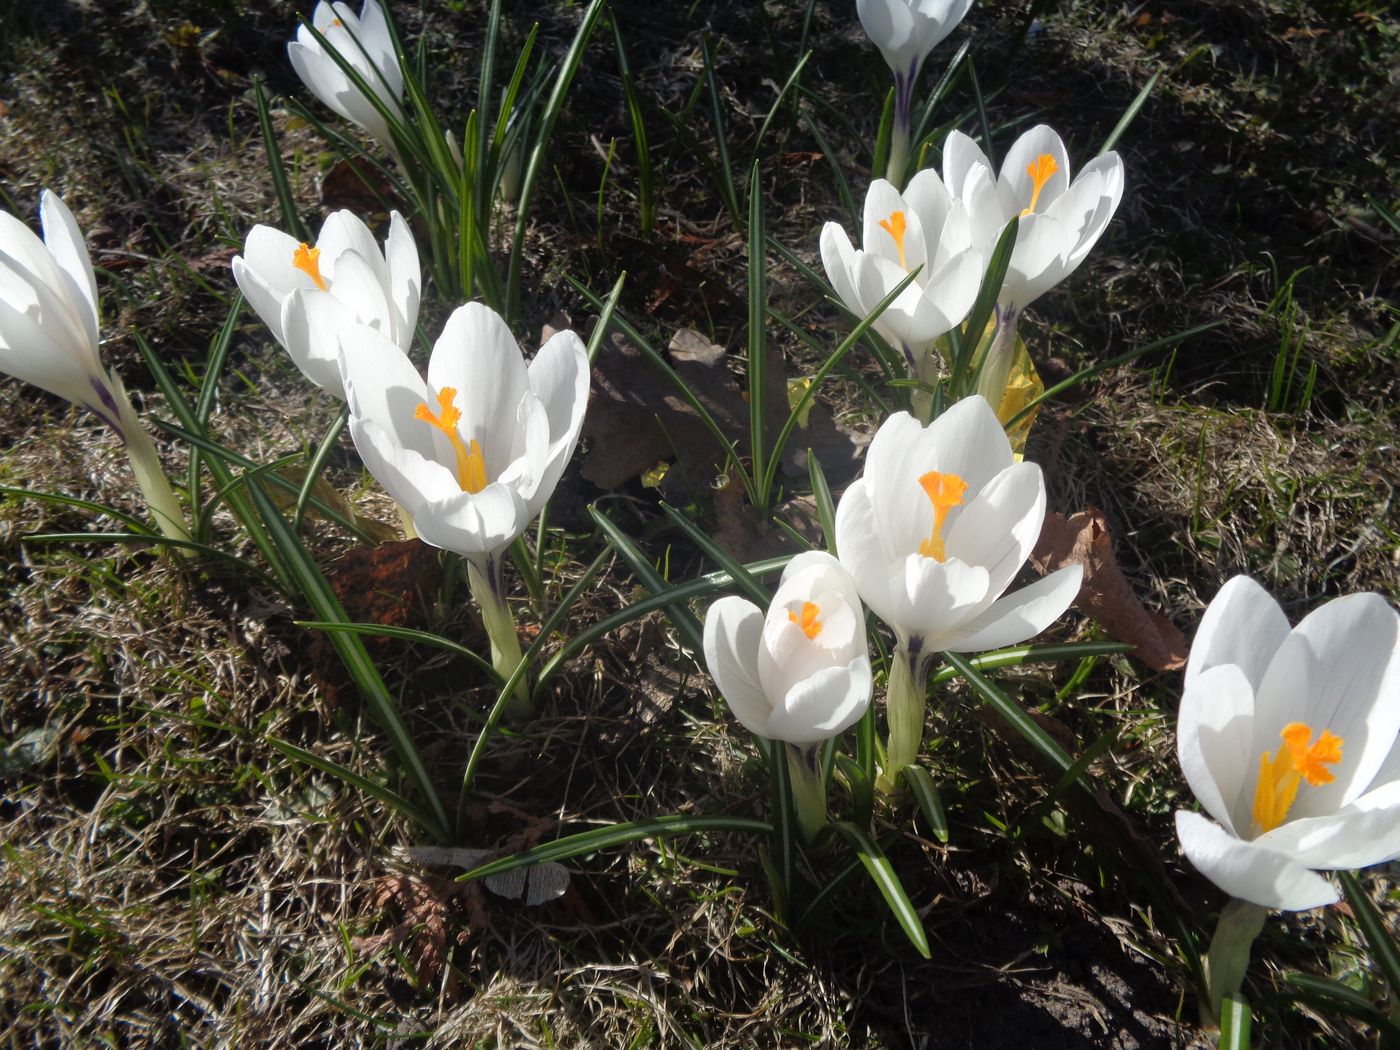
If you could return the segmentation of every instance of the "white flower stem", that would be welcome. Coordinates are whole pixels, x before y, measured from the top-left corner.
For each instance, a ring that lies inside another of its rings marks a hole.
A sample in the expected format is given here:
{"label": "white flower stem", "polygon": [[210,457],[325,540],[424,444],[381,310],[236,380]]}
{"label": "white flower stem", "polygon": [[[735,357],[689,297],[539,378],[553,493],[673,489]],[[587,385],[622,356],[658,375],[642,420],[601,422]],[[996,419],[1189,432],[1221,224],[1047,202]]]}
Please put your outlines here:
{"label": "white flower stem", "polygon": [[1209,997],[1202,1004],[1203,1022],[1209,1027],[1218,1027],[1223,999],[1239,991],[1249,962],[1252,945],[1262,929],[1267,913],[1265,908],[1243,900],[1233,899],[1222,909],[1205,961]]}
{"label": "white flower stem", "polygon": [[[156,447],[143,427],[120,381],[113,376],[110,390],[118,410],[119,434],[123,441],[138,485],[162,534],[171,539],[188,541],[192,539],[183,512],[160,462]],[[191,552],[186,548],[173,548],[188,556]]]}
{"label": "white flower stem", "polygon": [[[479,558],[468,558],[468,579],[471,592],[480,609],[491,647],[492,665],[503,680],[508,679],[522,663],[522,653],[514,620],[505,598],[500,558],[496,555],[486,555]],[[534,712],[526,679],[522,676],[504,713],[508,719],[526,718]]]}
{"label": "white flower stem", "polygon": [[893,792],[902,769],[916,761],[922,741],[927,695],[925,684],[928,656],[917,650],[911,652],[908,642],[900,641],[892,655],[886,695],[888,732],[885,767],[877,780],[877,787],[887,793]]}
{"label": "white flower stem", "polygon": [[994,410],[998,410],[1003,400],[1015,352],[1018,311],[1014,310],[1005,310],[998,305],[994,332],[986,351],[978,380],[977,392],[983,395]]}
{"label": "white flower stem", "polygon": [[827,822],[827,802],[825,781],[822,774],[818,747],[814,745],[802,746],[786,743],[783,747],[786,754],[791,791],[795,807],[799,831],[804,842],[810,842]]}
{"label": "white flower stem", "polygon": [[892,127],[889,155],[886,168],[885,178],[898,189],[902,187],[905,170],[909,161],[910,129],[907,123],[901,121],[897,115]]}

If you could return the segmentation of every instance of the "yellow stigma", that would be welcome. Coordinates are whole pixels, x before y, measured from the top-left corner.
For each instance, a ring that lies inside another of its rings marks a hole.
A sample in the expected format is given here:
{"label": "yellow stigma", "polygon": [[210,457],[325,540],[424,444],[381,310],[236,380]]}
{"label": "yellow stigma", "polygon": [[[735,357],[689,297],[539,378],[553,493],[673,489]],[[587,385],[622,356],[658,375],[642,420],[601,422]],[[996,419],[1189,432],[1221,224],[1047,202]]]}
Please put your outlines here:
{"label": "yellow stigma", "polygon": [[947,514],[953,508],[961,505],[968,486],[966,482],[955,474],[931,471],[919,477],[919,482],[933,507],[934,519],[930,536],[919,544],[919,554],[941,562],[947,560],[942,531]]}
{"label": "yellow stigma", "polygon": [[900,267],[907,269],[904,240],[907,227],[904,211],[893,211],[887,220],[882,220],[879,224],[894,240],[898,253]]}
{"label": "yellow stigma", "polygon": [[823,624],[818,620],[821,610],[815,603],[804,601],[801,608],[801,615],[789,610],[788,614],[790,622],[798,625],[809,640],[815,640],[822,630]]}
{"label": "yellow stigma", "polygon": [[1053,156],[1049,154],[1040,154],[1026,169],[1027,175],[1032,179],[1033,190],[1029,205],[1021,212],[1022,216],[1028,215],[1034,212],[1040,194],[1046,183],[1060,170]]}
{"label": "yellow stigma", "polygon": [[343,26],[343,24],[339,18],[333,18],[329,25],[332,27],[338,28]]}
{"label": "yellow stigma", "polygon": [[469,449],[463,442],[457,427],[462,415],[454,404],[457,391],[450,387],[444,387],[438,393],[439,414],[433,415],[426,402],[420,403],[415,411],[415,419],[432,424],[447,437],[455,453],[457,477],[461,490],[474,494],[483,490],[488,482],[482,449],[476,438],[471,440]]}
{"label": "yellow stigma", "polygon": [[1315,742],[1309,744],[1314,731],[1303,722],[1291,722],[1280,733],[1283,744],[1272,756],[1267,752],[1261,753],[1259,775],[1254,796],[1252,813],[1255,824],[1261,834],[1271,831],[1285,822],[1303,780],[1314,787],[1334,782],[1335,775],[1325,767],[1339,763],[1342,758],[1343,740],[1326,729],[1322,730]]}
{"label": "yellow stigma", "polygon": [[319,290],[328,292],[328,288],[319,270],[319,261],[320,249],[308,246],[304,241],[294,250],[292,262],[294,267],[304,273],[311,278]]}

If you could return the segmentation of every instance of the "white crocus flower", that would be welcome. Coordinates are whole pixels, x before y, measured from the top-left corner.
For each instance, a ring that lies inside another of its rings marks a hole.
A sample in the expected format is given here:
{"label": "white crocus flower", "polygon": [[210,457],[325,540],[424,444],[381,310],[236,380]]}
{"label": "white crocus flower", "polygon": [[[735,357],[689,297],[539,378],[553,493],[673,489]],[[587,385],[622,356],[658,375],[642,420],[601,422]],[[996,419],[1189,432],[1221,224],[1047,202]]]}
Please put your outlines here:
{"label": "white crocus flower", "polygon": [[900,350],[913,377],[932,383],[936,377],[931,351],[934,342],[963,320],[975,301],[986,260],[974,245],[967,210],[952,198],[935,172],[923,170],[914,177],[903,195],[883,178],[872,182],[865,200],[861,249],[855,249],[844,229],[835,221],[824,224],[820,241],[823,264],[834,291],[851,312],[864,318],[916,268],[921,268],[916,278],[874,322],[874,328],[893,346]]}
{"label": "white crocus flower", "polygon": [[[386,110],[402,121],[404,82],[385,14],[377,0],[366,0],[358,17],[345,3],[318,3],[312,15],[312,25],[363,81]],[[357,124],[397,156],[391,129],[383,114],[346,73],[305,25],[298,27],[296,39],[288,44],[288,56],[299,77],[318,99],[343,118]]]}
{"label": "white crocus flower", "polygon": [[1226,584],[1207,609],[1192,645],[1178,717],[1178,754],[1189,785],[1211,819],[1188,810],[1176,813],[1176,827],[1184,853],[1201,872],[1231,895],[1268,909],[1301,910],[1336,902],[1337,889],[1315,871],[1365,867],[1400,856],[1400,615],[1378,594],[1356,594],[1333,600],[1310,613],[1292,631],[1279,605],[1252,579],[1237,576]]}
{"label": "white crocus flower", "polygon": [[1341,597],[1317,608],[1292,629],[1277,602],[1252,579],[1241,576],[1228,581],[1207,608],[1191,648],[1178,715],[1177,748],[1185,778],[1207,814],[1178,810],[1175,825],[1182,850],[1194,866],[1234,899],[1224,908],[1208,954],[1209,1018],[1218,1018],[1223,998],[1239,990],[1254,940],[1269,909],[1303,910],[1336,902],[1339,893],[1318,871],[1365,867],[1400,857],[1400,616],[1382,597],[1372,592]]}
{"label": "white crocus flower", "polygon": [[382,252],[364,222],[344,209],[328,216],[313,247],[269,226],[257,225],[248,234],[243,255],[232,259],[233,276],[250,304],[306,377],[328,393],[345,400],[339,366],[341,330],[356,323],[376,328],[401,350],[408,350],[413,339],[420,300],[421,272],[416,245],[407,224],[397,212],[391,213],[389,232]]}
{"label": "white crocus flower", "polygon": [[845,730],[863,715],[871,699],[872,681],[863,611],[856,585],[839,561],[824,552],[810,551],[796,556],[788,565],[766,613],[751,602],[735,596],[722,598],[709,608],[704,626],[704,653],[709,672],[735,716],[754,734],[784,744],[802,832],[809,840],[826,821],[825,788],[817,756],[817,745]]}
{"label": "white crocus flower", "polygon": [[949,134],[943,149],[943,181],[950,195],[965,207],[970,220],[972,242],[988,259],[1007,224],[1019,220],[1016,243],[996,307],[996,327],[978,388],[994,404],[1000,403],[1014,351],[1017,318],[1030,303],[1073,273],[1103,233],[1123,196],[1124,167],[1116,151],[1097,156],[1072,179],[1068,154],[1057,132],[1042,124],[1022,134],[1005,157],[999,175],[974,140],[957,130]]}
{"label": "white crocus flower", "polygon": [[897,186],[901,182],[907,159],[912,117],[913,86],[924,61],[932,50],[956,28],[971,7],[972,0],[857,0],[857,12],[864,31],[881,52],[895,77],[895,116],[887,178]]}
{"label": "white crocus flower", "polygon": [[507,677],[521,661],[518,640],[504,599],[500,556],[547,503],[575,448],[587,403],[590,369],[585,344],[571,331],[558,332],[543,345],[527,368],[517,344],[501,316],[479,303],[470,303],[453,311],[431,353],[426,383],[401,349],[373,327],[355,326],[341,331],[341,370],[350,414],[349,429],[366,467],[410,517],[416,534],[425,542],[466,556],[473,593],[481,605],[498,671]]}
{"label": "white crocus flower", "polygon": [[888,690],[889,758],[882,785],[889,788],[904,766],[914,762],[922,735],[928,661],[938,651],[968,652],[1017,644],[1041,632],[1064,612],[1078,592],[1083,568],[1074,564],[1011,594],[1004,594],[1034,547],[1045,515],[1046,493],[1039,465],[1015,461],[1007,436],[988,402],[977,394],[956,403],[925,428],[907,413],[896,413],[882,424],[869,447],[864,474],[841,496],[834,525],[840,558],[856,582],[865,603],[893,630],[897,643]]}
{"label": "white crocus flower", "polygon": [[12,214],[0,212],[0,370],[86,408],[113,428],[125,445],[139,485],[163,533],[174,539],[190,539],[182,513],[161,467],[155,447],[140,422],[119,378],[107,371],[99,355],[98,299],[94,272],[82,233],[70,211],[58,196],[47,190],[41,194],[40,212],[43,240]]}

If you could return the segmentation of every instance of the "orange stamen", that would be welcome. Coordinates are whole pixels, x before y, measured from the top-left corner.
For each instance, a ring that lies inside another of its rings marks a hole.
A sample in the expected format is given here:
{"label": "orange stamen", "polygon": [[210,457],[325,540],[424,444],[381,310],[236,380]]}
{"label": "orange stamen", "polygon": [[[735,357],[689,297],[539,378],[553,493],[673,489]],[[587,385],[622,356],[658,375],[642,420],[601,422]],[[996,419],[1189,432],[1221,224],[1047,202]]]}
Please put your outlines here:
{"label": "orange stamen", "polygon": [[442,432],[448,439],[455,453],[457,478],[462,490],[474,494],[483,490],[488,482],[482,449],[477,439],[470,440],[470,449],[465,445],[457,428],[462,415],[454,403],[457,391],[449,386],[438,391],[439,414],[434,415],[425,402],[418,405],[415,411],[415,419],[431,424]]}
{"label": "orange stamen", "polygon": [[789,610],[788,615],[791,622],[798,625],[809,640],[815,640],[822,630],[823,625],[818,619],[821,609],[814,603],[805,600],[802,604],[800,619],[797,613]]}
{"label": "orange stamen", "polygon": [[933,507],[934,519],[930,536],[919,544],[920,555],[942,562],[947,560],[942,531],[948,513],[952,508],[962,505],[968,484],[956,474],[931,471],[919,477],[919,482]]}
{"label": "orange stamen", "polygon": [[1342,758],[1343,740],[1328,730],[1322,730],[1316,742],[1309,744],[1314,731],[1302,722],[1292,722],[1284,727],[1280,735],[1284,745],[1271,756],[1268,752],[1261,753],[1259,774],[1252,809],[1253,819],[1260,832],[1265,833],[1278,827],[1285,821],[1302,783],[1318,786],[1333,782],[1336,776],[1324,766],[1338,764]]}
{"label": "orange stamen", "polygon": [[1029,215],[1034,212],[1040,194],[1045,185],[1060,169],[1054,157],[1049,154],[1040,154],[1026,169],[1027,175],[1032,179],[1033,191],[1029,206],[1022,211],[1021,216]]}
{"label": "orange stamen", "polygon": [[319,270],[319,262],[320,248],[312,247],[303,242],[294,250],[292,262],[294,267],[304,273],[312,279],[318,289],[324,292],[329,290]]}
{"label": "orange stamen", "polygon": [[882,220],[879,224],[894,240],[898,253],[900,267],[907,269],[904,240],[907,227],[904,211],[893,211],[887,220]]}

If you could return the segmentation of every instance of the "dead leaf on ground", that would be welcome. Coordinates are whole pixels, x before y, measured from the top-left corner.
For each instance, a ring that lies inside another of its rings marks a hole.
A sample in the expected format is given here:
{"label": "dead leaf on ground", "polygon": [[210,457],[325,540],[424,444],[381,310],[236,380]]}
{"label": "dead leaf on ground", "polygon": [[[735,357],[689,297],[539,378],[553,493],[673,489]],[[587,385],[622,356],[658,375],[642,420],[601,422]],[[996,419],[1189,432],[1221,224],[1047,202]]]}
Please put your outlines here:
{"label": "dead leaf on ground", "polygon": [[1189,648],[1183,634],[1166,617],[1145,609],[1116,562],[1103,512],[1091,507],[1067,518],[1055,512],[1047,515],[1030,561],[1042,575],[1072,564],[1084,565],[1084,580],[1074,605],[1095,619],[1112,638],[1135,646],[1133,655],[1153,669],[1161,671],[1175,670],[1184,666]]}

